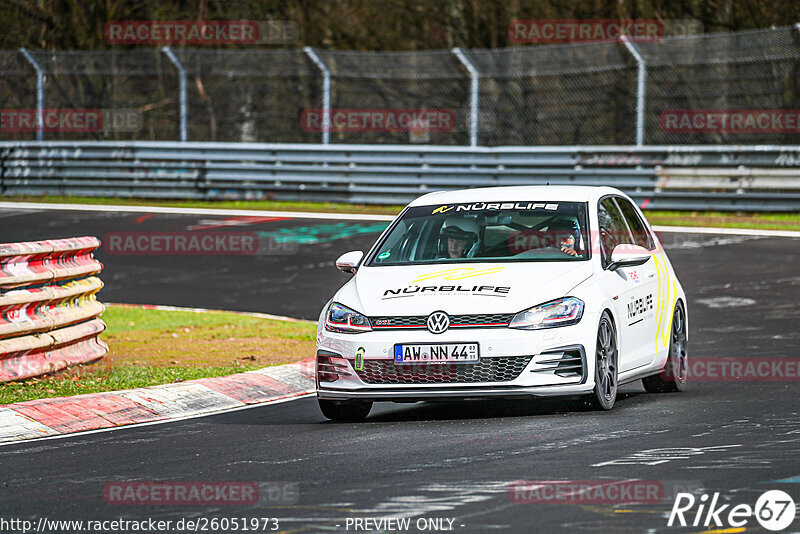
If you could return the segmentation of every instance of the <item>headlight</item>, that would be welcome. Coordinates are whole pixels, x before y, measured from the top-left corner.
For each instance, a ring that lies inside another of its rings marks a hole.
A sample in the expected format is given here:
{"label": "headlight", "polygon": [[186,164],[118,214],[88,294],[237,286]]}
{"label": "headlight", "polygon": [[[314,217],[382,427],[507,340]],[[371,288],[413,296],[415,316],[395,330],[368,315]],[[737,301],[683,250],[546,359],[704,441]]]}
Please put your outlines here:
{"label": "headlight", "polygon": [[360,333],[372,330],[369,319],[363,315],[342,305],[336,303],[332,303],[326,312],[325,327],[327,331],[343,333]]}
{"label": "headlight", "polygon": [[572,297],[566,297],[541,304],[516,314],[509,325],[510,328],[532,329],[542,329],[576,324],[580,321],[584,308],[584,302],[579,299]]}

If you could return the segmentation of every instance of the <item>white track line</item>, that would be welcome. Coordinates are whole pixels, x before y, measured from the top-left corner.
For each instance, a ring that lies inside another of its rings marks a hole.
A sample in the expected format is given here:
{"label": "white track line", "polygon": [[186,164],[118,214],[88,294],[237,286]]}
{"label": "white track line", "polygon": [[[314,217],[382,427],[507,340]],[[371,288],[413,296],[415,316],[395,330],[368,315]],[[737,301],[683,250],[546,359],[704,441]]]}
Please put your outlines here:
{"label": "white track line", "polygon": [[223,409],[215,411],[196,414],[155,421],[144,422],[91,430],[74,432],[42,437],[0,442],[0,447],[11,445],[25,445],[36,442],[66,438],[79,438],[87,435],[137,427],[150,426],[205,417],[248,409],[283,403],[306,398],[315,395],[314,391],[290,397],[270,401]]}
{"label": "white track line", "polygon": [[191,208],[148,206],[107,205],[38,203],[24,202],[0,202],[0,209],[66,210],[77,211],[150,213],[196,215],[239,216],[281,217],[292,218],[378,221],[392,221],[395,216],[364,214],[277,211],[230,209]]}
{"label": "white track line", "polygon": [[720,228],[698,227],[672,226],[653,226],[653,229],[658,232],[690,233],[724,235],[739,235],[754,236],[777,237],[800,238],[800,231],[776,230],[749,229],[741,228]]}
{"label": "white track line", "polygon": [[[276,211],[168,207],[146,206],[72,204],[32,203],[28,202],[0,202],[0,209],[66,210],[77,211],[152,213],[194,215],[282,217],[309,219],[358,220],[369,221],[392,221],[395,216],[362,214]],[[800,231],[769,230],[730,228],[691,227],[681,226],[654,226],[653,229],[660,232],[737,235],[800,238]]]}

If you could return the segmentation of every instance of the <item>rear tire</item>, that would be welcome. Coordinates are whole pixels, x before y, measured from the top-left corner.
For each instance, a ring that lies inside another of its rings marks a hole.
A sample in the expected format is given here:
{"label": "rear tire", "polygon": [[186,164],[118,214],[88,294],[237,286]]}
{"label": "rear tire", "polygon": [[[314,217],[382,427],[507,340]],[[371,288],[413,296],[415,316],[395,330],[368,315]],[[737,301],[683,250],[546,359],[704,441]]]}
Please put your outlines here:
{"label": "rear tire", "polygon": [[688,372],[687,337],[686,328],[685,313],[682,303],[678,301],[673,317],[669,353],[665,367],[659,374],[648,377],[642,379],[645,390],[650,393],[680,392],[684,389]]}
{"label": "rear tire", "polygon": [[322,399],[318,399],[320,409],[325,417],[333,421],[346,422],[358,422],[362,421],[368,416],[373,404],[371,401],[348,400],[342,401],[338,401]]}
{"label": "rear tire", "polygon": [[596,359],[595,368],[595,384],[593,393],[587,396],[588,405],[595,410],[609,410],[613,408],[617,397],[618,361],[617,339],[614,324],[608,312],[604,311],[599,322],[595,354]]}

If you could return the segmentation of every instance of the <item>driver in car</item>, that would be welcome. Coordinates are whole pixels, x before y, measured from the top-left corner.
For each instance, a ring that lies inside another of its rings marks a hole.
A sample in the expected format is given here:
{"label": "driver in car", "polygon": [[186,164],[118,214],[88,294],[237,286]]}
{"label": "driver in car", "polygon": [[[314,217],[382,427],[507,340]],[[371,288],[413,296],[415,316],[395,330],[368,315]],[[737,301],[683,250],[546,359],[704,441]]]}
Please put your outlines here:
{"label": "driver in car", "polygon": [[469,257],[473,257],[477,250],[480,238],[478,225],[476,221],[459,217],[451,217],[445,221],[440,231],[439,243],[440,253],[444,258],[455,259]]}
{"label": "driver in car", "polygon": [[548,226],[548,231],[557,243],[560,251],[568,255],[575,257],[581,254],[575,249],[578,236],[578,229],[577,225],[574,221],[567,219],[558,219]]}

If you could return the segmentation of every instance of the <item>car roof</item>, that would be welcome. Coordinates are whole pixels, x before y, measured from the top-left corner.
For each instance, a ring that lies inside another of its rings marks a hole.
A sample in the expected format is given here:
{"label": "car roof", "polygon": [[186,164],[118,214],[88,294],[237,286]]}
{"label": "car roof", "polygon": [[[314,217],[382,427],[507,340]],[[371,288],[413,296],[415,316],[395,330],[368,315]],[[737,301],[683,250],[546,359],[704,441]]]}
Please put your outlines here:
{"label": "car roof", "polygon": [[433,192],[422,196],[413,201],[409,206],[419,206],[450,203],[492,202],[593,202],[605,195],[614,194],[625,195],[621,191],[615,188],[603,186],[561,186],[538,185],[534,186],[513,186],[491,187]]}

